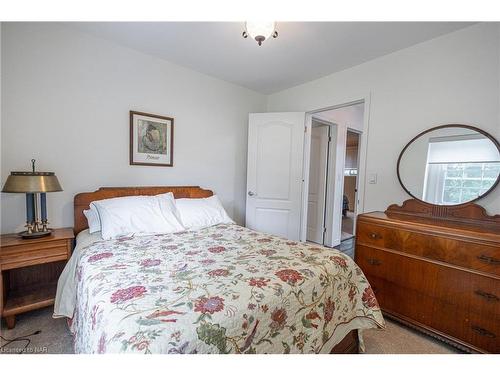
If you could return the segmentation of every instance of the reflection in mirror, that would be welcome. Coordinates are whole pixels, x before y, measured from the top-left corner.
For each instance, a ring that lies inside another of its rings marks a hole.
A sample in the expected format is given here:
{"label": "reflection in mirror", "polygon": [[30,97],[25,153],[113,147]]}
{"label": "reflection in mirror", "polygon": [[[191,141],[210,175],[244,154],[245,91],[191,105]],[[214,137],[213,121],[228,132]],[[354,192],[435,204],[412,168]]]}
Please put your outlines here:
{"label": "reflection in mirror", "polygon": [[500,173],[500,153],[496,144],[489,138],[477,131],[466,127],[450,126],[429,131],[421,135],[409,144],[401,156],[398,166],[398,171],[401,183],[412,196],[428,203],[439,205],[455,205],[473,201],[490,190],[496,183]]}

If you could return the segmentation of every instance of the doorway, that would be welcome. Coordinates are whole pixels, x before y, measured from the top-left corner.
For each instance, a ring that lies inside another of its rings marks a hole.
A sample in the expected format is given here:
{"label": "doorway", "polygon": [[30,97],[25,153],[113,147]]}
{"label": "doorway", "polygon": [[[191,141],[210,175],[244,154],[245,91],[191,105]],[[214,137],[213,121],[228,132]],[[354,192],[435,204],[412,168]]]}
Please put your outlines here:
{"label": "doorway", "polygon": [[330,126],[313,118],[312,122],[310,155],[309,176],[308,204],[307,219],[307,241],[322,244],[324,243],[324,235],[326,231],[325,222],[325,216],[328,170],[328,161],[330,138]]}
{"label": "doorway", "polygon": [[343,207],[342,208],[341,241],[354,237],[355,222],[355,218],[357,210],[358,173],[359,145],[360,133],[349,129],[347,131],[346,147],[344,171]]}
{"label": "doorway", "polygon": [[362,136],[365,125],[365,101],[359,101],[334,108],[315,112],[310,115],[310,136],[307,135],[307,120],[304,159],[304,186],[306,201],[304,208],[303,221],[305,218],[305,240],[331,247],[339,246],[341,241],[353,238],[355,231],[355,222],[359,204],[358,188],[359,182],[359,165]]}
{"label": "doorway", "polygon": [[[251,229],[280,236],[295,241],[307,241],[309,226],[309,239],[329,247],[341,245],[343,198],[347,134],[348,130],[359,133],[359,157],[356,184],[362,189],[355,196],[353,231],[355,231],[355,216],[357,212],[363,212],[370,95],[355,101],[345,101],[333,107],[309,112],[288,112],[254,113],[249,114],[247,170],[246,226]],[[313,199],[309,197],[310,162],[315,153],[322,158],[317,168],[322,174],[317,184],[316,209],[309,210],[310,203],[314,205]],[[318,129],[325,124],[329,130],[327,153],[324,145],[311,147],[313,124],[313,118]]]}

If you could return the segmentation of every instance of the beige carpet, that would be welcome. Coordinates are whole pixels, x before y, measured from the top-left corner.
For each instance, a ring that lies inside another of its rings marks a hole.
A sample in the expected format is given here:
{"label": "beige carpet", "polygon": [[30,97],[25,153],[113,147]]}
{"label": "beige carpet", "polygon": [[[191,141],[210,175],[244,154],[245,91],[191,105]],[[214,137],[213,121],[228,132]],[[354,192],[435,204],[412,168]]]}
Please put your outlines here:
{"label": "beige carpet", "polygon": [[368,330],[364,332],[364,336],[366,349],[366,353],[371,354],[451,354],[462,353],[461,351],[440,341],[399,324],[393,321],[386,319],[386,328],[384,331],[376,330]]}
{"label": "beige carpet", "polygon": [[[16,325],[14,329],[8,330],[3,319],[0,331],[3,338],[10,339],[31,334],[40,329],[41,333],[30,337],[29,349],[29,353],[73,353],[73,340],[68,328],[66,319],[52,319],[53,306],[42,309],[33,311],[22,314],[16,317]],[[2,353],[15,353],[15,348],[24,348],[27,342],[18,341],[10,344],[2,349]],[[2,338],[0,346],[7,343]]]}
{"label": "beige carpet", "polygon": [[[55,319],[51,318],[52,308],[47,308],[22,314],[17,319],[16,327],[11,330],[7,330],[3,321],[1,326],[0,333],[4,338],[9,339],[30,334],[41,329],[40,334],[28,337],[31,341],[28,347],[31,353],[73,353],[73,344],[72,337],[67,327],[66,319]],[[459,353],[455,349],[434,339],[404,327],[392,321],[387,321],[387,327],[385,331],[374,330],[364,331],[366,353],[375,354],[413,354],[417,353],[434,354],[442,354]],[[15,342],[2,349],[3,353],[10,352],[15,353],[16,348],[23,348],[27,342]],[[2,339],[0,346],[7,343]]]}

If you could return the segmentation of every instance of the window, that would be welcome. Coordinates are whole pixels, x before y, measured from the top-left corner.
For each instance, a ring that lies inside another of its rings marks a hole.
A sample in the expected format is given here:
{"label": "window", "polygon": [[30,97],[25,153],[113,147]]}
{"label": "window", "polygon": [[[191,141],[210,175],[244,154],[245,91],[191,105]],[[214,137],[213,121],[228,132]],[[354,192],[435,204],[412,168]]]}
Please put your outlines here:
{"label": "window", "polygon": [[500,172],[500,163],[495,162],[489,163],[466,163],[446,164],[442,165],[444,176],[444,185],[441,200],[443,204],[458,204],[472,200],[481,195],[491,188]]}
{"label": "window", "polygon": [[482,135],[455,135],[430,138],[428,145],[427,160],[423,196],[425,201],[437,204],[452,205],[464,203],[475,199],[490,189],[496,181],[500,171],[500,163],[496,146]]}

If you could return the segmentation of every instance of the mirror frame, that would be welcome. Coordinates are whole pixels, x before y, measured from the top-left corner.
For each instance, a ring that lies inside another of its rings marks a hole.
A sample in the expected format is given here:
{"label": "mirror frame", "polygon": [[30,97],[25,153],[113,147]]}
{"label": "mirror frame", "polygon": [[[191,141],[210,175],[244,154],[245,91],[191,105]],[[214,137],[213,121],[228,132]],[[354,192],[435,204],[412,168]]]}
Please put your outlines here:
{"label": "mirror frame", "polygon": [[426,130],[420,133],[410,140],[402,150],[398,157],[397,164],[397,170],[396,170],[399,183],[407,194],[408,194],[413,198],[425,204],[433,206],[442,207],[454,207],[463,206],[477,201],[478,200],[483,198],[493,191],[500,182],[500,174],[497,178],[494,184],[484,193],[473,200],[466,202],[454,205],[440,205],[432,203],[427,202],[421,199],[416,197],[412,194],[410,192],[403,183],[401,178],[400,171],[400,163],[405,151],[408,149],[411,144],[423,135],[432,131],[445,128],[456,127],[469,129],[477,132],[483,135],[492,141],[500,154],[500,143],[490,134],[485,131],[473,126],[461,124],[447,124],[434,127]]}

